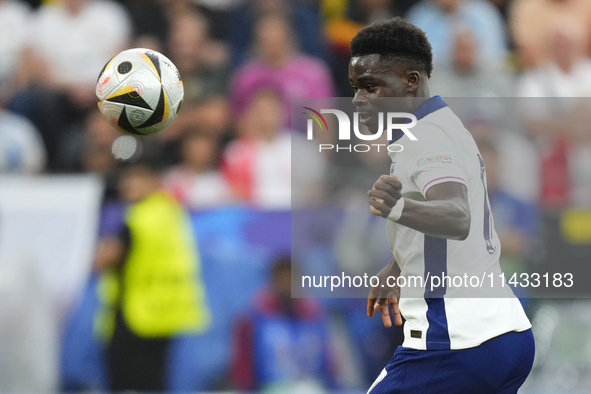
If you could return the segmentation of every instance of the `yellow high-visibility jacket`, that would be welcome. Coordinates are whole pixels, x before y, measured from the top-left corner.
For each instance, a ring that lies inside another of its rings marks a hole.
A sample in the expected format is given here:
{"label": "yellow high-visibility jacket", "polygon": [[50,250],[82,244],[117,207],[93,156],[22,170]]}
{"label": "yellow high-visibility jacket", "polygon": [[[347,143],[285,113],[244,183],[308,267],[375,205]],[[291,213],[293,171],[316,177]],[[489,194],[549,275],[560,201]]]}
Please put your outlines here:
{"label": "yellow high-visibility jacket", "polygon": [[157,192],[129,208],[126,221],[130,234],[130,243],[127,256],[122,266],[104,273],[99,284],[99,293],[103,306],[97,317],[96,327],[103,338],[109,338],[113,330],[115,313],[119,307],[126,323],[133,333],[141,337],[152,338],[170,337],[177,334],[203,331],[208,328],[211,322],[210,312],[207,305],[205,289],[200,277],[200,263],[196,246],[187,213],[179,203],[164,192]]}

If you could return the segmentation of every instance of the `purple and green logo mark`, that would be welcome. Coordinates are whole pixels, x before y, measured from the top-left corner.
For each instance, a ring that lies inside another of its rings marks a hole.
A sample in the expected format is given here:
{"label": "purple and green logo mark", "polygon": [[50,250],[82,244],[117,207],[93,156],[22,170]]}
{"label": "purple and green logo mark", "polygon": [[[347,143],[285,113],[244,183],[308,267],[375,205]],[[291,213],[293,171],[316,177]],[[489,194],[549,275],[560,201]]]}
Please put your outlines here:
{"label": "purple and green logo mark", "polygon": [[[301,107],[303,108],[313,112],[314,113],[304,112],[301,113],[311,116],[317,123],[320,127],[322,131],[324,128],[320,120],[321,119],[328,132],[328,126],[326,121],[322,115],[317,111],[311,108],[307,107]],[[308,139],[312,139],[311,131],[312,130],[308,130]]]}

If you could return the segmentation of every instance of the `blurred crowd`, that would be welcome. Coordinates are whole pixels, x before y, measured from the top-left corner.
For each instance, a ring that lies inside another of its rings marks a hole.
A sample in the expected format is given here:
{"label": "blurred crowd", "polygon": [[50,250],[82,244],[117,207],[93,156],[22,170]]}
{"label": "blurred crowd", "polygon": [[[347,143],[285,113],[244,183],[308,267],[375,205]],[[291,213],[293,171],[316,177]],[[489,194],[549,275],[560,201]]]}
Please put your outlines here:
{"label": "blurred crowd", "polygon": [[[109,176],[122,164],[111,153],[112,142],[120,135],[102,120],[95,106],[94,85],[104,63],[120,50],[131,47],[147,47],[164,53],[177,65],[185,83],[185,104],[176,122],[159,135],[142,139],[144,157],[166,168],[165,181],[168,189],[190,208],[204,208],[229,203],[240,203],[263,208],[289,208],[290,181],[290,140],[299,140],[302,130],[290,129],[291,97],[348,97],[352,95],[347,76],[350,40],[361,27],[376,20],[400,15],[425,30],[433,48],[435,67],[432,79],[432,93],[447,97],[584,97],[591,94],[591,2],[584,0],[234,0],[215,1],[197,0],[0,0],[0,173],[94,173]],[[590,172],[573,169],[570,157],[589,162],[589,133],[562,129],[547,119],[558,116],[538,107],[529,125],[517,133],[529,149],[538,170],[528,190],[517,190],[518,197],[556,207],[573,202],[589,204],[579,191],[572,190],[580,177],[589,180]],[[328,170],[325,163],[317,163],[315,183],[321,183]],[[331,189],[319,185],[305,198],[316,200]]]}
{"label": "blurred crowd", "polygon": [[[294,157],[294,147],[305,142],[305,132],[291,123],[291,97],[351,97],[353,93],[348,81],[349,42],[368,23],[400,15],[425,30],[434,50],[434,70],[431,82],[432,92],[446,98],[486,97],[475,110],[468,100],[457,99],[456,106],[470,109],[462,118],[478,143],[487,166],[490,199],[497,231],[502,239],[504,268],[513,272],[521,272],[539,238],[540,212],[559,212],[570,207],[591,209],[591,130],[587,127],[591,101],[576,99],[591,96],[591,0],[44,0],[0,0],[0,174],[95,174],[106,179],[108,198],[116,194],[116,179],[124,163],[112,154],[112,145],[122,135],[103,119],[96,107],[95,86],[99,71],[112,56],[130,47],[155,49],[170,58],[180,71],[186,92],[183,107],[174,123],[158,135],[137,139],[144,159],[160,167],[163,187],[188,209],[199,210],[238,204],[265,210],[288,210],[295,195],[291,187],[294,176],[305,179],[306,191],[301,197],[306,204],[356,201],[390,165],[387,155],[337,154],[324,157]],[[289,348],[315,347],[305,340],[324,341],[328,335],[315,302],[289,301],[286,295],[286,261],[279,259],[270,274],[270,286],[253,303],[256,313],[236,322],[235,349],[240,360],[231,367],[233,386],[247,390],[261,386],[253,376],[254,364],[268,366],[269,383],[286,371],[319,376],[327,386],[339,385],[325,357],[348,360],[345,347],[328,357],[321,345],[314,354],[300,349],[300,358],[281,370],[276,359],[257,360],[252,348],[252,333],[260,323],[272,331],[276,317],[301,321],[293,343],[275,332],[274,357]],[[387,359],[398,338],[387,338],[384,354],[358,354],[368,364],[366,376],[349,378],[349,387],[363,387]],[[360,256],[352,249],[361,246],[358,238],[345,235],[337,239],[340,266],[353,267]],[[504,121],[501,107],[521,108],[525,120],[518,125]],[[345,308],[350,314],[353,309],[363,312],[363,303],[351,302]],[[384,340],[384,332],[376,331],[369,338]],[[368,328],[360,322],[356,333]],[[341,364],[341,374],[352,369]],[[358,343],[370,341],[359,334]]]}

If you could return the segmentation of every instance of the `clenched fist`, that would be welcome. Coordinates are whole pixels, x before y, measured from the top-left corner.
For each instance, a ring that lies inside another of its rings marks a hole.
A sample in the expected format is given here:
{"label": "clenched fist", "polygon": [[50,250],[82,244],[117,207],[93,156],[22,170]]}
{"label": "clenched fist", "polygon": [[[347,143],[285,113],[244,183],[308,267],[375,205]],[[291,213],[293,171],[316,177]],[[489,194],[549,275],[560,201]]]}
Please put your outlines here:
{"label": "clenched fist", "polygon": [[374,184],[371,190],[366,193],[370,198],[369,205],[370,203],[370,212],[375,215],[387,218],[390,212],[397,202],[402,197],[401,193],[402,185],[396,176],[382,175]]}

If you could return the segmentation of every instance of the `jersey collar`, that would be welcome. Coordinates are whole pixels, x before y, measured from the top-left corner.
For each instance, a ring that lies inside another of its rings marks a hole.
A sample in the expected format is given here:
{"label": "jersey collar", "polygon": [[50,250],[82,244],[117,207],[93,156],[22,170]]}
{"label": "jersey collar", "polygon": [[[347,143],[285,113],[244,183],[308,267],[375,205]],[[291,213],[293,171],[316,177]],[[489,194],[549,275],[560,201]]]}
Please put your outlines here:
{"label": "jersey collar", "polygon": [[[417,119],[417,121],[434,112],[447,106],[448,106],[446,102],[439,95],[435,95],[422,103],[413,113]],[[389,143],[394,143],[404,135],[404,132],[401,130],[396,130],[393,134],[392,139]],[[410,119],[407,119],[406,123],[410,123]]]}
{"label": "jersey collar", "polygon": [[442,100],[441,96],[435,95],[422,103],[413,113],[416,117],[418,121],[419,120],[432,113],[447,106],[446,102]]}

